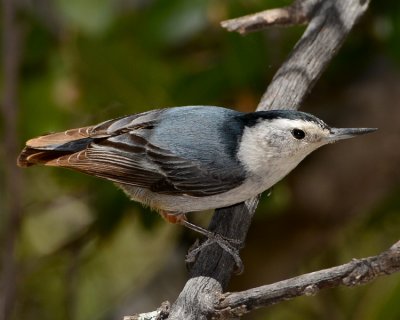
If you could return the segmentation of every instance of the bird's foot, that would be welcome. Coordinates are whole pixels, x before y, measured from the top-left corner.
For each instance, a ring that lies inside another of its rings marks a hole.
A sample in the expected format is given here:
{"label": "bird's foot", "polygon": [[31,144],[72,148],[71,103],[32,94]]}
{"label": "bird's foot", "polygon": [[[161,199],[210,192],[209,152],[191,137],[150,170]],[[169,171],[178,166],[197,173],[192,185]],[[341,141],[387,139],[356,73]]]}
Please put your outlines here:
{"label": "bird's foot", "polygon": [[239,254],[239,251],[242,247],[242,242],[239,240],[227,238],[219,234],[211,232],[207,230],[208,232],[206,241],[200,244],[198,240],[195,242],[189,250],[186,256],[185,262],[189,265],[191,265],[195,262],[198,255],[203,249],[213,244],[217,244],[232,257],[235,263],[235,274],[239,274],[243,273],[244,266]]}
{"label": "bird's foot", "polygon": [[160,213],[164,219],[171,223],[176,224],[180,224],[205,236],[207,240],[200,244],[197,240],[194,245],[190,248],[185,260],[188,265],[190,265],[194,263],[199,253],[206,247],[213,244],[217,244],[225,251],[231,255],[235,263],[236,268],[235,271],[236,274],[241,274],[244,269],[243,263],[239,255],[239,251],[242,247],[243,244],[242,241],[235,239],[231,239],[210,231],[194,224],[189,222],[184,214],[178,214],[162,211]]}

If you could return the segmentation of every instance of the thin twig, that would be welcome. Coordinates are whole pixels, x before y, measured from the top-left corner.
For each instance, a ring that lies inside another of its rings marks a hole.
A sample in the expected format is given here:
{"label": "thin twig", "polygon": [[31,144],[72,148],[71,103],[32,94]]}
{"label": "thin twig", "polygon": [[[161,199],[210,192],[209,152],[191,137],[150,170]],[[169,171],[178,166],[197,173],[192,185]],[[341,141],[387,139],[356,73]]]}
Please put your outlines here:
{"label": "thin twig", "polygon": [[228,293],[223,294],[216,308],[219,314],[226,316],[228,313],[230,317],[240,316],[254,309],[271,305],[284,301],[290,300],[296,297],[304,295],[308,296],[317,294],[322,289],[337,287],[342,285],[347,286],[358,286],[369,282],[382,275],[388,275],[400,271],[400,241],[387,250],[379,255],[361,259],[354,259],[346,264],[306,274],[293,278],[240,292]]}
{"label": "thin twig", "polygon": [[257,13],[244,16],[239,18],[231,19],[221,22],[221,26],[225,28],[229,31],[236,31],[243,35],[248,33],[262,30],[272,26],[290,26],[308,23],[312,16],[312,13],[318,0],[297,0],[287,7],[270,9]]}

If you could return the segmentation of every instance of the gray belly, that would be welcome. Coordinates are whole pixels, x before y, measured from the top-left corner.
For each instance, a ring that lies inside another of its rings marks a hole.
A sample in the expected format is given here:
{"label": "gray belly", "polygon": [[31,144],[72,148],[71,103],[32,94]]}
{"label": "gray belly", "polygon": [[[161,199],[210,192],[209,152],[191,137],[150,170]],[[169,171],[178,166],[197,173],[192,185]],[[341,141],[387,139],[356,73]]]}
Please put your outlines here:
{"label": "gray belly", "polygon": [[227,192],[216,195],[201,197],[195,197],[187,195],[177,195],[159,194],[149,191],[148,189],[140,188],[128,185],[118,184],[131,199],[151,208],[157,211],[166,211],[172,213],[185,213],[225,207],[242,202],[262,192],[271,186],[266,186],[260,181],[250,181],[248,180],[242,185]]}

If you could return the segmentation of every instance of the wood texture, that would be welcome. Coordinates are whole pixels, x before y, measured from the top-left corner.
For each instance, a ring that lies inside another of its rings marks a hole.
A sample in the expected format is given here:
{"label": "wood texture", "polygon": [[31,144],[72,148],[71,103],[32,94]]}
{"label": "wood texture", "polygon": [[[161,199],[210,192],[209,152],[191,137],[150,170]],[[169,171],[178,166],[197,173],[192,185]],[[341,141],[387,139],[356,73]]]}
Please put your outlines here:
{"label": "wood texture", "polygon": [[229,314],[230,319],[236,317],[255,309],[275,304],[282,301],[290,300],[296,297],[304,295],[309,296],[317,294],[320,290],[330,288],[341,286],[354,286],[363,284],[372,281],[378,276],[387,275],[400,271],[400,241],[388,250],[376,256],[360,259],[354,259],[348,263],[338,266],[306,274],[272,284],[250,289],[245,291],[225,294],[220,298],[220,302],[217,308],[222,308],[218,313],[226,317]]}

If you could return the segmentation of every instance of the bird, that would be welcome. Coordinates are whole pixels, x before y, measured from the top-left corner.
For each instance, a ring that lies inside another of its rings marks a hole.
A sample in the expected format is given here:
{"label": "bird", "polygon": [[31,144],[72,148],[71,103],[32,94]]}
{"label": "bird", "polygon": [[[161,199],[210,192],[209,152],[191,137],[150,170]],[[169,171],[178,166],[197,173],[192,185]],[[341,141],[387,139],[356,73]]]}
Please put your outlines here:
{"label": "bird", "polygon": [[98,124],[40,136],[29,140],[17,159],[18,166],[27,167],[38,164],[66,168],[112,181],[124,191],[131,199],[151,208],[158,212],[169,222],[183,225],[210,237],[210,232],[188,221],[186,213],[231,206],[251,198],[269,189],[296,167],[307,155],[324,145],[375,131],[377,128],[333,128],[315,116],[301,111],[287,110],[258,111],[246,113],[227,108],[212,106],[183,106],[152,110],[109,120]]}

